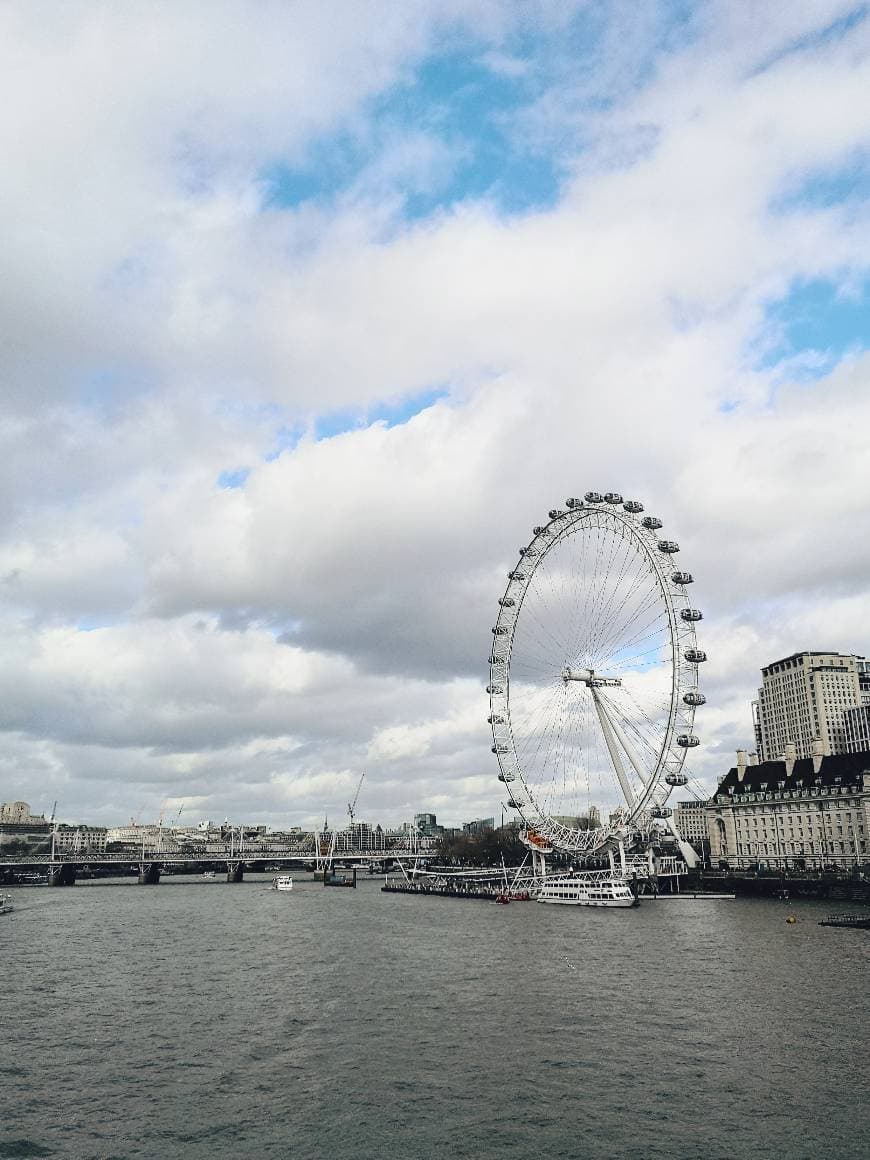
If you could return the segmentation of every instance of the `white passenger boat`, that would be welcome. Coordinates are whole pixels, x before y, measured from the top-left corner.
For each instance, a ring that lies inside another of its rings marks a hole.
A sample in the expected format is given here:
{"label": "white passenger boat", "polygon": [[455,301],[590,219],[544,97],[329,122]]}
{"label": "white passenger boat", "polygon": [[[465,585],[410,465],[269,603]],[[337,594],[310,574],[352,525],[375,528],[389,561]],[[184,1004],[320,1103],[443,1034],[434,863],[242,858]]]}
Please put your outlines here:
{"label": "white passenger boat", "polygon": [[14,909],[12,901],[10,896],[5,894],[0,894],[0,914],[10,912]]}
{"label": "white passenger boat", "polygon": [[281,891],[290,891],[293,887],[293,880],[291,876],[287,875],[279,875],[272,880],[272,888]]}
{"label": "white passenger boat", "polygon": [[538,902],[556,904],[602,907],[630,907],[636,904],[636,899],[627,883],[622,877],[608,873],[602,874],[589,874],[571,873],[564,875],[554,875],[543,880],[537,898]]}

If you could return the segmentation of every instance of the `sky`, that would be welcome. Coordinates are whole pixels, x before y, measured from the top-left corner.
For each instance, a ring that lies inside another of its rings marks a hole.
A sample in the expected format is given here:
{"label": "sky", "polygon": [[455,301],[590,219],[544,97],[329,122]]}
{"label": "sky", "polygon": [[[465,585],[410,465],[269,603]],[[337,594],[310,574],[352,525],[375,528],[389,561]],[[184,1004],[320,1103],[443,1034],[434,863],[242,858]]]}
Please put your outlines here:
{"label": "sky", "polygon": [[501,810],[484,690],[497,598],[532,528],[568,496],[616,489],[660,515],[696,579],[700,643],[709,653],[692,770],[709,787],[752,742],[750,705],[762,665],[803,648],[870,654],[870,462],[870,7],[836,0],[791,0],[790,4],[471,0],[220,0],[142,3],[12,1],[0,6],[0,264],[0,729],[0,800],[23,799],[68,821],[241,819],[280,828],[340,817],[365,770],[356,817],[395,825],[424,810],[450,826]]}

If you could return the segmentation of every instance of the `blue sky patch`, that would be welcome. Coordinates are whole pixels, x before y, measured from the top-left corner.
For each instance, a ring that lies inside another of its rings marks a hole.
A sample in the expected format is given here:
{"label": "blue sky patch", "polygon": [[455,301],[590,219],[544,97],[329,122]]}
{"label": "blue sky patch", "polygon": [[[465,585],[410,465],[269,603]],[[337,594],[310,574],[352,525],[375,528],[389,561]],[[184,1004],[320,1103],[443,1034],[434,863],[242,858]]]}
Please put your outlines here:
{"label": "blue sky patch", "polygon": [[766,329],[773,332],[775,338],[765,349],[756,364],[757,369],[768,369],[787,360],[799,360],[802,355],[823,355],[805,360],[803,377],[815,377],[828,372],[846,353],[870,348],[870,279],[866,279],[853,289],[847,290],[828,280],[816,279],[795,284],[788,295],[770,306],[766,313]]}
{"label": "blue sky patch", "polygon": [[221,471],[218,477],[218,486],[223,489],[235,489],[243,487],[250,473],[250,468],[244,467],[240,467],[235,469]]}
{"label": "blue sky patch", "polygon": [[806,175],[787,190],[771,206],[771,212],[782,214],[826,208],[854,201],[865,204],[870,186],[870,152],[864,151],[854,155],[841,165],[832,169],[828,168]]}
{"label": "blue sky patch", "polygon": [[341,434],[367,427],[377,422],[384,422],[388,428],[401,425],[447,396],[447,390],[436,388],[406,398],[396,403],[382,403],[361,413],[359,410],[342,410],[332,412],[318,418],[315,425],[315,435],[318,440],[331,438]]}

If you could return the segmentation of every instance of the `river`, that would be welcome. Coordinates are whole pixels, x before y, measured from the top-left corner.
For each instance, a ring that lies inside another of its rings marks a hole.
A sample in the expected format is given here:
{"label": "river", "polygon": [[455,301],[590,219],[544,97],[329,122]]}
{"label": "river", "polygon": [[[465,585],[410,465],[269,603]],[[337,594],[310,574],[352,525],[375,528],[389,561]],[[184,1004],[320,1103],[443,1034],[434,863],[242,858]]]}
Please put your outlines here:
{"label": "river", "polygon": [[0,1157],[71,1157],[77,1160],[454,1160],[592,1157],[617,1160],[867,1160],[867,960],[870,933],[818,927],[828,903],[667,899],[617,911],[381,894],[378,880],[361,880],[359,890],[326,889],[298,873],[292,893],[272,892],[265,877],[238,884],[171,877],[150,888],[122,882],[82,882],[68,889],[10,888],[16,910],[0,917],[3,1028],[0,1043]]}

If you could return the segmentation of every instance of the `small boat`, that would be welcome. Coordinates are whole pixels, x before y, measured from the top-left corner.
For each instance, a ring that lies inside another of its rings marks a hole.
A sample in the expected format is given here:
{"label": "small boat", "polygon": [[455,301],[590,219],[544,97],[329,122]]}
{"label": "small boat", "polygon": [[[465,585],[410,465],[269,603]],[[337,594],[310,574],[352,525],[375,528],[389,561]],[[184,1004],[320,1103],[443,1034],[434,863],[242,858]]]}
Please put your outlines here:
{"label": "small boat", "polygon": [[0,914],[10,912],[14,910],[14,907],[10,896],[3,893],[0,897]]}
{"label": "small boat", "polygon": [[293,887],[293,880],[291,876],[287,875],[279,875],[272,879],[272,888],[281,891],[291,891]]}
{"label": "small boat", "polygon": [[215,871],[204,871],[202,874],[202,878],[207,880],[211,880],[215,879]]}
{"label": "small boat", "polygon": [[509,904],[511,901],[511,896],[506,893],[502,893],[495,895],[494,899],[496,903],[503,904]]}
{"label": "small boat", "polygon": [[823,926],[856,929],[870,929],[870,915],[866,914],[829,914],[826,920],[820,921],[818,925]]}
{"label": "small boat", "polygon": [[573,873],[564,875],[557,875],[544,879],[536,901],[543,903],[600,907],[622,908],[634,906],[637,900],[625,880],[617,875],[587,875]]}

